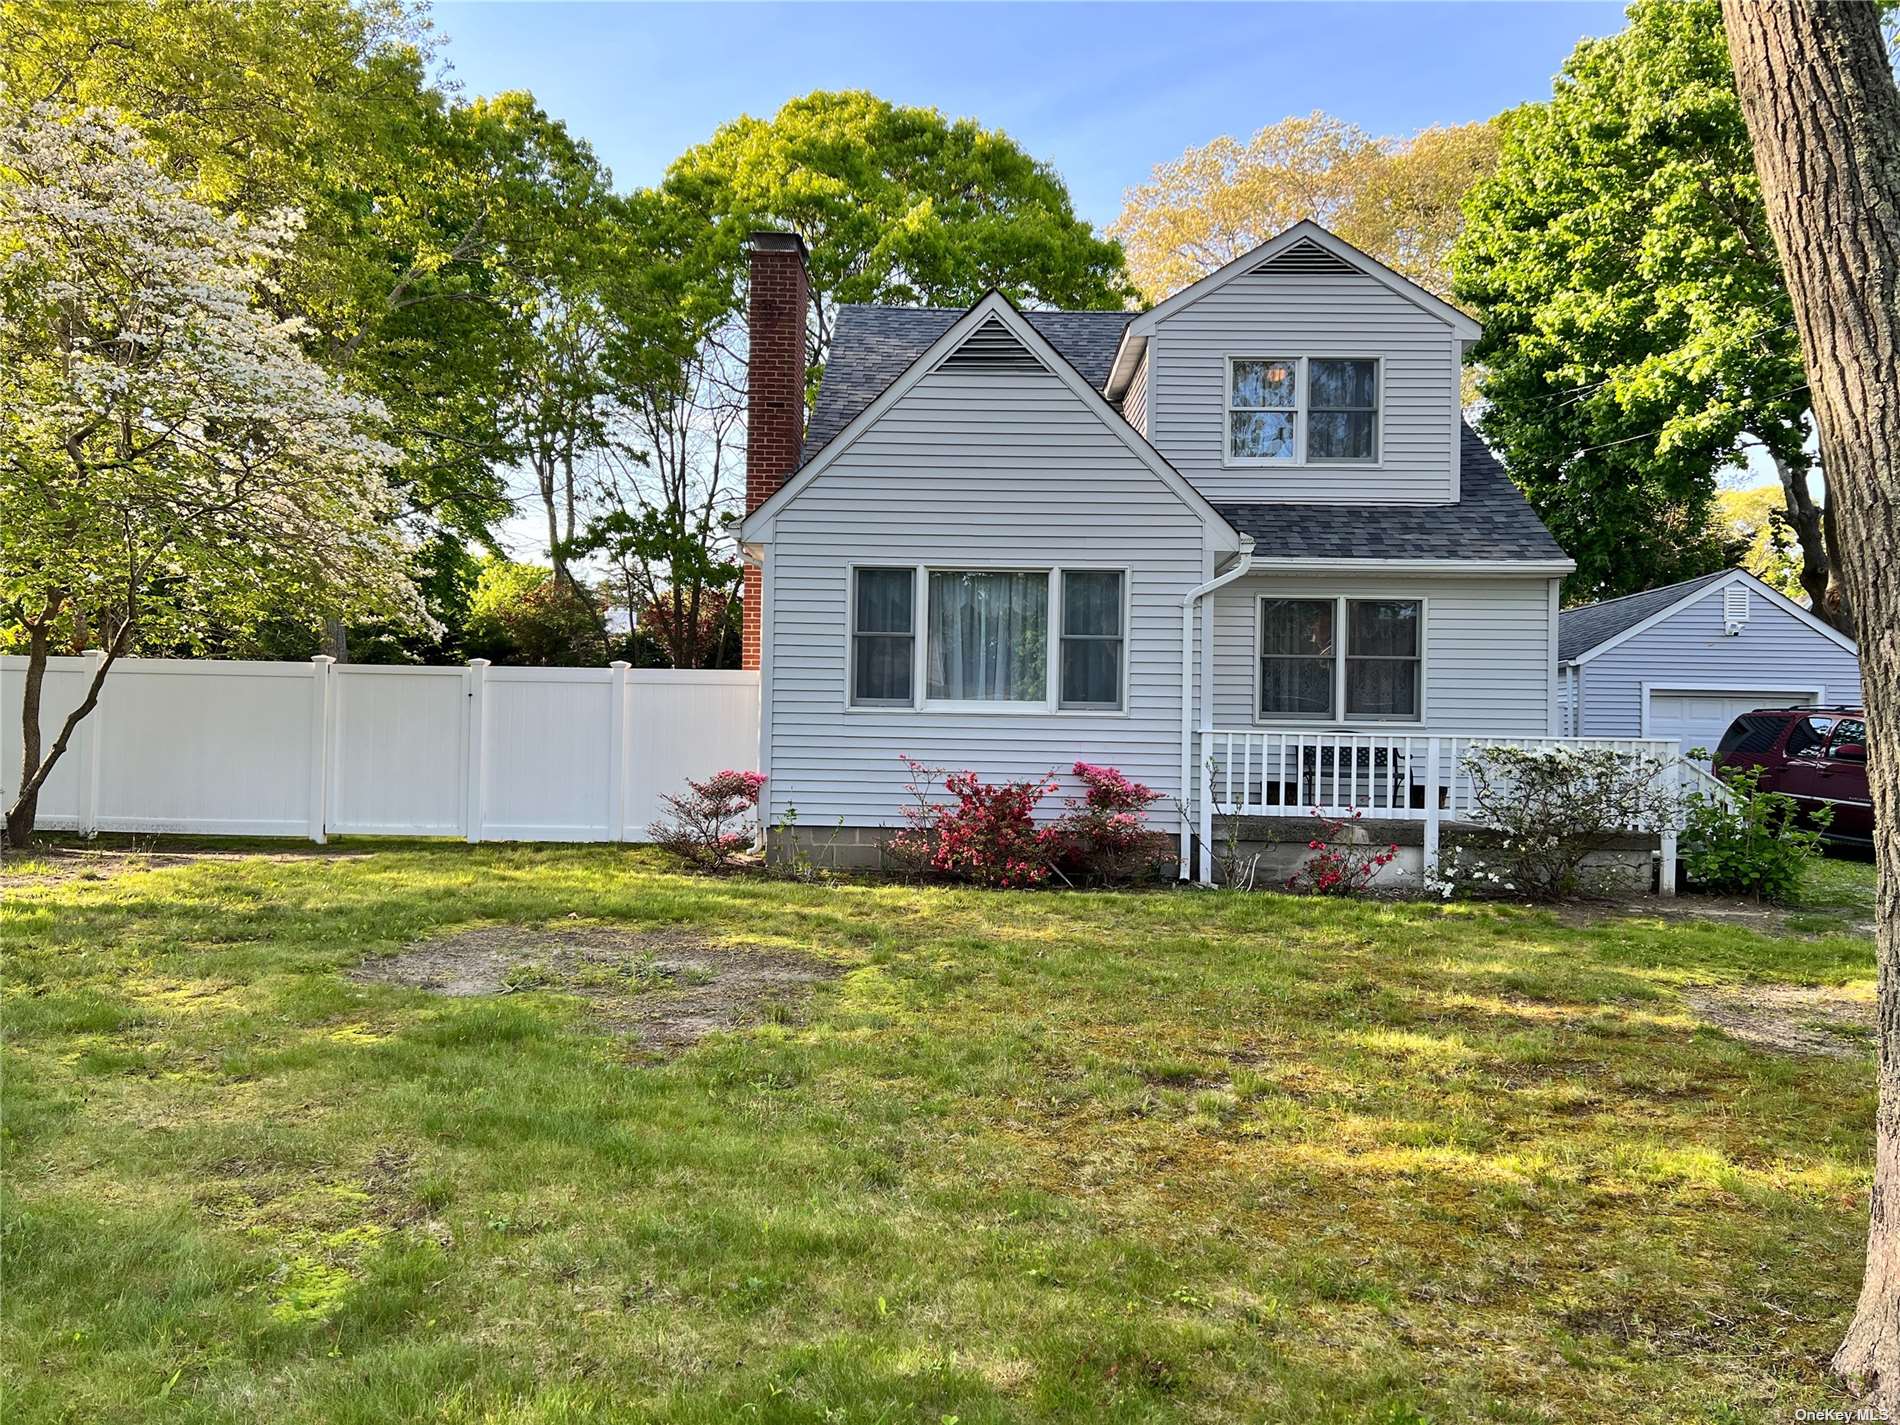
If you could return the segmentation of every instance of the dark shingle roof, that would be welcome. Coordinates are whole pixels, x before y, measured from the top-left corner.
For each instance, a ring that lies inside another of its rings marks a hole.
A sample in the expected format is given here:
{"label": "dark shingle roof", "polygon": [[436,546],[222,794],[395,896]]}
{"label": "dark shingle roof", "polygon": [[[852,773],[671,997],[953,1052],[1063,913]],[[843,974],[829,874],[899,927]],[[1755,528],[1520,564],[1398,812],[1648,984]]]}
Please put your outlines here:
{"label": "dark shingle roof", "polygon": [[1490,451],[1468,426],[1463,426],[1459,504],[1404,506],[1269,503],[1215,504],[1215,508],[1239,531],[1254,536],[1258,558],[1341,559],[1453,559],[1521,561],[1561,560],[1567,557]]}
{"label": "dark shingle roof", "polygon": [[[828,360],[815,409],[809,423],[803,447],[806,460],[820,451],[963,315],[963,310],[845,305],[837,311]],[[1030,311],[1023,314],[1035,328],[1098,392],[1105,384],[1123,329],[1136,314],[1112,311]]]}
{"label": "dark shingle roof", "polygon": [[[1215,507],[1240,532],[1254,535],[1259,557],[1342,559],[1370,558],[1508,560],[1558,560],[1567,557],[1496,460],[1469,427],[1462,428],[1461,502],[1455,505],[1382,507],[1274,503],[1222,504]],[[826,371],[802,449],[809,461],[963,315],[960,310],[846,305],[837,312]],[[1040,334],[1099,392],[1105,384],[1123,332],[1135,313],[1034,311],[1023,313]]]}
{"label": "dark shingle roof", "polygon": [[1563,611],[1559,619],[1559,662],[1569,662],[1727,575],[1730,571],[1724,570],[1683,582]]}

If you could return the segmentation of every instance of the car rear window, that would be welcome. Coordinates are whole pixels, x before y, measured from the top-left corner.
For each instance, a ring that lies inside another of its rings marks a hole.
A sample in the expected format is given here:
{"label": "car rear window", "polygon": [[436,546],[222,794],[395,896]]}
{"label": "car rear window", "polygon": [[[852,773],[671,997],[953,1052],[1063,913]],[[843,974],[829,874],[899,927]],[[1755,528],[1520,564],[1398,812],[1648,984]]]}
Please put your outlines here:
{"label": "car rear window", "polygon": [[1842,745],[1849,744],[1864,746],[1866,741],[1865,725],[1862,721],[1847,719],[1839,723],[1833,743],[1833,747],[1837,748]]}
{"label": "car rear window", "polygon": [[1773,717],[1744,715],[1732,723],[1717,746],[1717,758],[1764,753],[1773,747],[1781,722]]}
{"label": "car rear window", "polygon": [[1799,721],[1790,729],[1786,750],[1787,755],[1796,755],[1819,747],[1825,742],[1835,720],[1828,717],[1812,716]]}

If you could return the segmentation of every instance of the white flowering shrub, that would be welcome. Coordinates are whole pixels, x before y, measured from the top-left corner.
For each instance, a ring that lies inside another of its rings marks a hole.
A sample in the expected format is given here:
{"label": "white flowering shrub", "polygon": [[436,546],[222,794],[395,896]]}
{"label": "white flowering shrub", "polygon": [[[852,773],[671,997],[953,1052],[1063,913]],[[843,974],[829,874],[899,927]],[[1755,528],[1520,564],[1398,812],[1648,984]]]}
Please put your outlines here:
{"label": "white flowering shrub", "polygon": [[1590,888],[1587,859],[1627,835],[1659,833],[1679,816],[1678,795],[1666,761],[1601,748],[1543,744],[1524,748],[1507,746],[1485,747],[1466,755],[1461,769],[1470,782],[1472,806],[1487,834],[1445,847],[1436,873],[1427,878],[1428,887],[1441,897],[1517,895],[1540,899],[1568,899]]}
{"label": "white flowering shrub", "polygon": [[1442,847],[1437,869],[1426,872],[1423,883],[1428,892],[1444,899],[1487,899],[1515,896],[1517,885],[1507,865],[1476,844],[1448,843]]}
{"label": "white flowering shrub", "polygon": [[[300,324],[273,311],[274,278],[301,219],[285,211],[249,224],[221,216],[157,167],[136,133],[107,111],[43,105],[0,121],[0,619],[28,656],[19,750],[23,776],[5,833],[18,842],[32,829],[35,795],[96,699],[107,669],[140,638],[159,647],[194,646],[210,628],[237,628],[283,607],[321,609],[426,626],[388,474],[398,454],[383,438],[384,412],[304,352]],[[50,649],[94,639],[107,656],[85,697],[42,756],[37,703]]]}

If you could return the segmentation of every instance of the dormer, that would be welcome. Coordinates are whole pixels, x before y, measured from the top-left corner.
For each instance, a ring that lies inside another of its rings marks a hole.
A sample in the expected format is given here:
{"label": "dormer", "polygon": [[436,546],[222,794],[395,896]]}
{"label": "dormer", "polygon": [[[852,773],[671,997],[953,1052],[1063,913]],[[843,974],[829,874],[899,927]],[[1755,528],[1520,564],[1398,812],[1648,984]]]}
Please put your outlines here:
{"label": "dormer", "polygon": [[1134,319],[1123,334],[1105,390],[1135,426],[1207,498],[1218,503],[1441,504],[1459,500],[1461,357],[1480,330],[1471,318],[1312,222],[1301,222]]}

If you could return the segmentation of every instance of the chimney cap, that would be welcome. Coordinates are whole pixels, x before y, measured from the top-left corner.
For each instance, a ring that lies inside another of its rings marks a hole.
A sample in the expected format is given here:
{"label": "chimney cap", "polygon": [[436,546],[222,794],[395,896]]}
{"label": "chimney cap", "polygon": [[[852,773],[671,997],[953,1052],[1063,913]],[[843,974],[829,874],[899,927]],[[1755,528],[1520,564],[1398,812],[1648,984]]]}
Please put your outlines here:
{"label": "chimney cap", "polygon": [[802,236],[794,232],[771,230],[761,230],[751,233],[747,240],[747,248],[752,251],[777,251],[796,252],[802,262],[808,259],[808,251]]}

